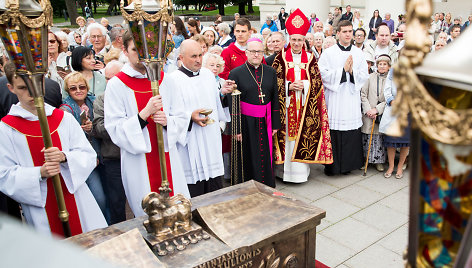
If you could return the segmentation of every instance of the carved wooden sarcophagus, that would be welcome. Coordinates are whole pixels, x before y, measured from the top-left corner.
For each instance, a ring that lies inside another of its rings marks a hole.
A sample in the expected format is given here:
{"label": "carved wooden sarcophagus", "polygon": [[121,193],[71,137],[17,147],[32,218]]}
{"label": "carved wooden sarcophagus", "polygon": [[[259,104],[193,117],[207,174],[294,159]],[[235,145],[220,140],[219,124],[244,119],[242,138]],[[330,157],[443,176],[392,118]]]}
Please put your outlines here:
{"label": "carved wooden sarcophagus", "polygon": [[[148,234],[143,224],[147,217],[138,218],[70,238],[69,240],[89,250],[94,254],[118,265],[134,267],[196,267],[201,268],[224,267],[315,267],[316,227],[325,216],[325,211],[280,193],[274,189],[253,181],[243,183],[191,199],[192,204],[193,228],[202,228],[202,233],[165,241],[165,245],[153,243],[146,238]],[[189,241],[197,238],[199,243]]]}

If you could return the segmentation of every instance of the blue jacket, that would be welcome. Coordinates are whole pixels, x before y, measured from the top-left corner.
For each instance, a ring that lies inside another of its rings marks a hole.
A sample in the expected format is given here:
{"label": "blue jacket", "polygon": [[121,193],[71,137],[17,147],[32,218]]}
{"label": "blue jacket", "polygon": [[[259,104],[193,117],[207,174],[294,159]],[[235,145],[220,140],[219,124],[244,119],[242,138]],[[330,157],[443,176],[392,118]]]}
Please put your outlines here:
{"label": "blue jacket", "polygon": [[272,32],[274,32],[278,31],[278,29],[276,25],[272,20],[270,25],[266,25],[268,24],[266,23],[265,22],[260,31],[261,35],[262,33],[262,32],[265,28],[269,28]]}

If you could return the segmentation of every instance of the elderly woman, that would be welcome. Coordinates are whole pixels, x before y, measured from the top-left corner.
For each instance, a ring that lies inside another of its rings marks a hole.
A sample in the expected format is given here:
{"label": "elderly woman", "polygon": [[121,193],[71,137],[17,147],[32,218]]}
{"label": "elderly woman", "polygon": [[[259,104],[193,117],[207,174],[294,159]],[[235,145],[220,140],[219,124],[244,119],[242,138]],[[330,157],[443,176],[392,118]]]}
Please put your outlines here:
{"label": "elderly woman", "polygon": [[391,65],[391,59],[388,55],[384,54],[378,57],[376,61],[377,67],[377,72],[371,73],[367,82],[363,87],[361,91],[361,101],[363,117],[362,116],[363,124],[361,129],[362,135],[364,154],[366,158],[369,150],[369,144],[371,131],[374,123],[374,127],[368,162],[370,164],[375,164],[376,169],[382,173],[384,170],[383,163],[385,163],[386,151],[383,145],[383,137],[379,132],[379,127],[380,119],[386,104],[384,93],[384,88],[387,75]]}
{"label": "elderly woman", "polygon": [[86,32],[86,21],[84,17],[80,16],[76,18],[76,22],[79,27],[76,31],[81,35],[85,34]]}
{"label": "elderly woman", "polygon": [[104,76],[100,72],[96,71],[99,67],[95,59],[92,49],[88,47],[76,47],[72,53],[71,62],[72,68],[76,71],[80,72],[84,77],[88,83],[90,88],[89,94],[96,96],[104,93],[106,86],[106,80]]}
{"label": "elderly woman", "polygon": [[228,47],[232,42],[232,40],[229,34],[231,30],[228,24],[223,22],[217,25],[217,29],[220,36],[218,43],[218,45],[224,48]]}
{"label": "elderly woman", "polygon": [[383,144],[387,149],[387,153],[389,166],[387,170],[384,175],[385,178],[389,178],[392,176],[394,168],[395,154],[397,148],[401,149],[400,150],[400,155],[396,173],[395,177],[399,179],[403,178],[403,172],[405,161],[409,151],[409,145],[410,127],[404,129],[404,135],[401,137],[395,137],[387,135],[390,126],[394,123],[396,119],[391,113],[393,103],[396,101],[395,98],[397,93],[397,89],[393,81],[393,69],[391,69],[388,74],[384,89],[384,94],[386,102],[386,106],[381,120],[379,128],[379,132],[385,134]]}
{"label": "elderly woman", "polygon": [[313,34],[313,47],[312,49],[315,54],[316,60],[317,58],[318,60],[321,55],[323,50],[324,34],[321,32],[317,32]]}
{"label": "elderly woman", "polygon": [[[224,69],[225,63],[222,57],[218,55],[210,53],[206,53],[202,61],[202,66],[210,70],[215,76],[215,78],[218,83],[218,91],[220,90],[225,81],[225,80],[219,77],[219,75]],[[229,134],[223,131],[230,129],[226,127],[226,122],[220,122],[220,126],[221,130],[224,135],[222,135],[223,142],[222,146],[224,165],[224,178],[229,180],[230,176],[230,138]]]}
{"label": "elderly woman", "polygon": [[217,32],[211,27],[204,27],[201,32],[201,35],[203,35],[207,41],[207,43],[210,45],[208,46],[212,46],[216,44],[217,44],[218,36]]}
{"label": "elderly woman", "polygon": [[64,88],[64,83],[63,78],[67,73],[66,53],[62,49],[62,42],[58,36],[51,32],[48,32],[48,72],[47,77],[57,82],[60,86],[63,91]]}
{"label": "elderly woman", "polygon": [[208,53],[216,54],[217,55],[221,55],[221,54],[223,50],[223,48],[217,45],[213,45],[215,46],[211,46],[208,50]]}
{"label": "elderly woman", "polygon": [[209,45],[208,40],[202,35],[198,34],[194,36],[190,39],[197,41],[200,44],[204,55],[208,52]]}
{"label": "elderly woman", "polygon": [[356,9],[353,14],[352,25],[353,23],[353,29],[354,31],[360,28],[363,28],[364,24],[364,23],[360,15],[361,15],[359,10]]}
{"label": "elderly woman", "polygon": [[[96,98],[93,96],[88,94],[89,88],[87,81],[81,73],[77,72],[72,72],[65,77],[64,81],[66,90],[69,95],[63,102],[61,109],[72,114],[79,123],[84,131],[87,138],[99,156],[100,149],[99,142],[90,135],[92,131],[93,109],[93,102]],[[98,167],[96,167],[89,176],[86,182],[89,187],[99,206],[106,218],[106,200],[99,173]],[[98,158],[97,160],[97,166],[98,164]]]}
{"label": "elderly woman", "polygon": [[335,37],[329,36],[325,38],[323,42],[323,47],[322,45],[323,50],[325,50],[330,47],[334,45],[335,43],[336,45],[336,39],[334,38]]}

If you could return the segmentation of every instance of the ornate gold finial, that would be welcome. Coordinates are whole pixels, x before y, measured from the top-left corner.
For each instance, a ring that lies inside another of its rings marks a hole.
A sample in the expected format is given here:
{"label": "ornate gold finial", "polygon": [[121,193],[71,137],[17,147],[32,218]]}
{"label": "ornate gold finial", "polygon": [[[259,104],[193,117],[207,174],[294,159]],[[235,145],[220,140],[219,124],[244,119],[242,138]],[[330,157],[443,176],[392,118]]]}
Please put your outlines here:
{"label": "ornate gold finial", "polygon": [[42,13],[39,17],[32,19],[20,12],[20,0],[6,0],[5,3],[6,11],[0,17],[0,24],[6,24],[11,21],[12,24],[18,26],[20,23],[20,21],[27,26],[31,28],[37,28],[41,27],[45,25],[51,26],[53,21],[53,10],[51,5],[49,1],[40,1],[40,5],[42,9]]}
{"label": "ornate gold finial", "polygon": [[163,256],[178,250],[184,250],[190,243],[194,244],[203,239],[210,239],[209,235],[203,232],[201,227],[192,223],[191,202],[182,195],[178,194],[170,198],[151,191],[142,201],[142,207],[149,218],[143,222],[143,224],[148,234],[144,237],[153,247],[153,249],[157,251],[158,255]]}

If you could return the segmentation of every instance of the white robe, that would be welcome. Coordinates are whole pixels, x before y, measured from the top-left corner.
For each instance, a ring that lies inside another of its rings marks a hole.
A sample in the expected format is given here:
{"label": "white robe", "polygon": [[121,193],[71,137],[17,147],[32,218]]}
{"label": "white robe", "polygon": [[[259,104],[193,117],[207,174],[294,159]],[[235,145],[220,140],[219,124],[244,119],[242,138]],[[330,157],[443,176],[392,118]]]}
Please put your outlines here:
{"label": "white robe", "polygon": [[[186,180],[188,184],[194,184],[200,181],[205,181],[209,179],[224,175],[224,168],[221,147],[222,149],[221,133],[218,121],[230,122],[229,108],[223,108],[221,102],[217,84],[214,74],[206,68],[202,68],[199,75],[194,77],[189,77],[181,71],[176,71],[166,76],[163,81],[161,87],[162,94],[169,95],[176,102],[183,102],[183,106],[179,107],[184,111],[186,118],[186,129],[178,136],[177,146],[184,168]],[[192,112],[198,109],[211,109],[214,111],[208,116],[216,121],[215,123],[202,127],[193,122],[191,131],[187,131],[191,118]]]}
{"label": "white robe", "polygon": [[[53,191],[53,189],[48,189],[46,180],[41,180],[40,167],[35,167],[33,162],[25,135],[19,132],[2,122],[0,126],[0,170],[0,191],[21,204],[26,222],[42,233],[47,234],[51,233],[47,215],[45,210],[47,191]],[[61,142],[62,150],[67,158],[67,162],[60,164],[61,174],[69,192],[74,195],[83,232],[87,232],[95,229],[107,227],[105,219],[93,196],[85,182],[96,165],[96,154],[76,120],[70,113],[64,113],[64,117],[58,128],[58,132]],[[9,114],[32,121],[37,121],[38,117],[22,108],[18,103],[11,107]],[[46,103],[46,116],[52,115],[54,108]]]}
{"label": "white robe", "polygon": [[[105,93],[104,112],[104,118],[105,126],[113,142],[120,148],[121,156],[121,168],[123,185],[130,206],[135,216],[137,217],[145,215],[141,205],[142,200],[144,196],[151,192],[145,154],[151,152],[151,144],[148,130],[148,126],[141,128],[138,118],[138,108],[134,92],[128,87],[117,77],[113,77],[108,83]],[[165,94],[161,94],[163,99],[164,111],[167,117],[167,130],[164,130],[164,139],[165,149],[169,154],[171,165],[173,188],[173,195],[180,193],[190,199],[190,195],[185,181],[183,170],[175,144],[178,136],[188,125],[184,115],[175,113],[174,107],[182,106],[178,103],[171,103],[172,99]],[[127,63],[122,69],[122,72],[132,77],[141,78],[147,78],[147,76],[142,74],[135,70]]]}
{"label": "white robe", "polygon": [[[297,162],[292,162],[291,160],[296,141],[288,141],[288,135],[286,135],[285,155],[284,164],[276,166],[276,175],[284,180],[283,181],[295,183],[301,183],[306,182],[310,173],[310,169],[309,164]],[[292,54],[293,56],[295,80],[296,81],[301,79],[301,68],[297,65],[301,63],[301,54]],[[302,107],[305,103],[306,99],[310,86],[310,80],[303,80],[304,87],[303,91],[303,95],[301,99],[302,103]],[[288,82],[290,81],[285,81],[286,95],[286,107],[288,108],[290,104],[290,99],[288,91]],[[300,115],[298,114],[304,111],[300,110],[297,110],[297,117]],[[312,53],[307,53],[308,59],[310,59]],[[286,123],[286,133],[288,133],[288,126]],[[302,93],[297,91],[297,97]],[[285,122],[288,122],[287,117]],[[288,114],[287,112],[286,118]]]}
{"label": "white robe", "polygon": [[[363,51],[352,45],[350,51],[342,51],[337,44],[333,46],[324,51],[318,62],[325,91],[325,97],[327,106],[330,129],[342,131],[353,130],[360,128],[362,124],[361,102],[360,93],[362,88],[368,79],[369,75],[366,60]],[[353,68],[354,84],[350,82],[350,74],[346,72],[346,82],[340,83],[342,76],[344,65],[350,54],[353,58]]]}

